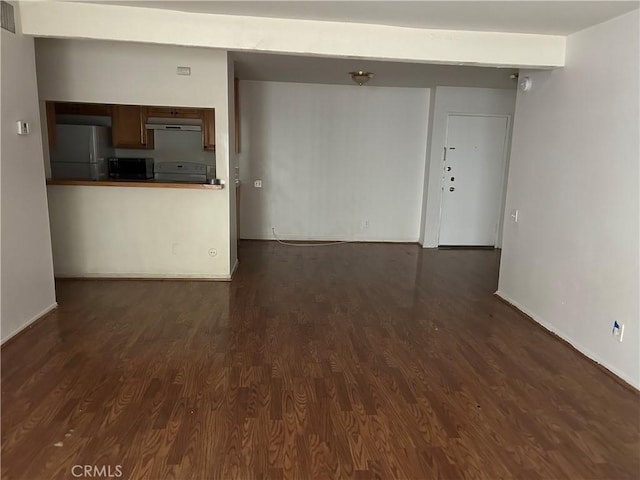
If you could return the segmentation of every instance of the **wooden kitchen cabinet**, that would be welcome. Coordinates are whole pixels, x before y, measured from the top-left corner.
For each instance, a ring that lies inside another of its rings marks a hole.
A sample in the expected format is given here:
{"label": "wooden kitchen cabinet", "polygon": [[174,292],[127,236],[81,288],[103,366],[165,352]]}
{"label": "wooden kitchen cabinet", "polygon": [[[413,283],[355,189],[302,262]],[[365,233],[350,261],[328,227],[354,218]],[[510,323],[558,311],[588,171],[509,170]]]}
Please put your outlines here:
{"label": "wooden kitchen cabinet", "polygon": [[200,119],[201,117],[201,109],[196,108],[178,107],[148,107],[148,117],[171,118]]}
{"label": "wooden kitchen cabinet", "polygon": [[204,150],[209,151],[215,151],[215,109],[201,109],[201,112],[203,124],[202,128],[203,130],[203,144]]}
{"label": "wooden kitchen cabinet", "polygon": [[48,140],[50,150],[55,149],[57,144],[56,127],[56,108],[55,102],[47,101],[46,104],[46,120]]}
{"label": "wooden kitchen cabinet", "polygon": [[87,115],[98,116],[111,116],[111,105],[105,104],[82,103],[64,102],[55,102],[55,114]]}
{"label": "wooden kitchen cabinet", "polygon": [[125,105],[114,105],[112,108],[112,133],[113,147],[118,148],[145,149],[154,149],[154,141],[153,131],[145,128],[148,116],[148,107]]}

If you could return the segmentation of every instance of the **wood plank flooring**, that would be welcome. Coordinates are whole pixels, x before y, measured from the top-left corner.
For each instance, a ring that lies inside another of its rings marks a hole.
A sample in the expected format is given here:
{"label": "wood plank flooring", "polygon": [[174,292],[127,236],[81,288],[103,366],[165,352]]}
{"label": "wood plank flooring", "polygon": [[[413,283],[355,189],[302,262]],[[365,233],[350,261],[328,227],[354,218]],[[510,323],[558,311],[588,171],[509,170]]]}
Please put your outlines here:
{"label": "wood plank flooring", "polygon": [[2,347],[2,479],[74,479],[74,465],[105,467],[91,478],[113,478],[120,470],[123,479],[508,479],[637,479],[640,475],[640,396],[617,382],[599,368],[492,295],[496,287],[499,253],[485,250],[424,250],[414,245],[356,244],[299,249],[268,242],[241,242],[241,267],[232,283],[152,281],[58,281],[58,310]]}

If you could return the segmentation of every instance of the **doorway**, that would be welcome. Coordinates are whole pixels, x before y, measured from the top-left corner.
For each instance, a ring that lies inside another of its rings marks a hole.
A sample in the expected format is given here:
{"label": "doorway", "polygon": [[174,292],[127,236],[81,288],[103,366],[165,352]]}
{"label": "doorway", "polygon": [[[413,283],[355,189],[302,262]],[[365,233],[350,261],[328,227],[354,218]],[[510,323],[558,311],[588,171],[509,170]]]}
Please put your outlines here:
{"label": "doorway", "polygon": [[439,238],[438,245],[443,246],[496,246],[503,198],[506,153],[510,119],[509,115],[487,115],[449,114],[447,120],[446,140],[444,151],[444,170]]}

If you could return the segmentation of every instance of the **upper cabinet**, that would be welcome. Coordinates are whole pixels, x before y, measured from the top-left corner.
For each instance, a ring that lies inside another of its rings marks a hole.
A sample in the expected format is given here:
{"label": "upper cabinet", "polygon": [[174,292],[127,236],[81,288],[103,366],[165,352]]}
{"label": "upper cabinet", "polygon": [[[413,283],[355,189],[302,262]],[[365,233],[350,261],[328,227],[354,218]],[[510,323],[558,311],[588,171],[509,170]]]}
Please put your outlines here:
{"label": "upper cabinet", "polygon": [[48,141],[50,149],[55,149],[57,144],[56,127],[56,106],[55,102],[47,101],[46,104],[46,122],[48,138]]}
{"label": "upper cabinet", "polygon": [[204,150],[209,151],[215,151],[215,109],[201,109],[202,115],[203,126],[202,124],[203,132],[203,146]]}
{"label": "upper cabinet", "polygon": [[145,128],[148,116],[148,107],[127,105],[114,105],[112,108],[112,131],[113,147],[118,148],[143,149],[154,149],[154,140],[153,131]]}
{"label": "upper cabinet", "polygon": [[111,105],[103,104],[82,103],[62,102],[55,102],[55,114],[78,115],[109,116],[111,115]]}
{"label": "upper cabinet", "polygon": [[[186,119],[197,120],[202,126],[202,143],[204,151],[215,151],[215,110],[210,108],[166,107],[131,105],[120,105],[56,102],[46,102],[47,125],[50,148],[55,148],[56,142],[56,115],[73,115],[104,116],[111,117],[112,143],[114,148],[139,149],[154,149],[154,131],[146,128],[149,118]],[[175,123],[192,123],[187,121],[177,122]],[[166,123],[172,123],[169,119]]]}
{"label": "upper cabinet", "polygon": [[201,119],[201,109],[196,108],[176,107],[148,107],[148,117],[171,118],[196,119]]}

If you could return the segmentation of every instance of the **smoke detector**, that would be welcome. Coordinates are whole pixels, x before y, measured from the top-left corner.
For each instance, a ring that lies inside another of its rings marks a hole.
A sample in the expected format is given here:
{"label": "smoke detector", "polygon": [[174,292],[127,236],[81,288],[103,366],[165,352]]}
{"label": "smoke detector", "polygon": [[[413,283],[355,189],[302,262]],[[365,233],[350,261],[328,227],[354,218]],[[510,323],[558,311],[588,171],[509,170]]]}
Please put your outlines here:
{"label": "smoke detector", "polygon": [[522,92],[527,92],[531,90],[532,86],[532,81],[530,77],[526,76],[518,79],[518,85],[519,87]]}

